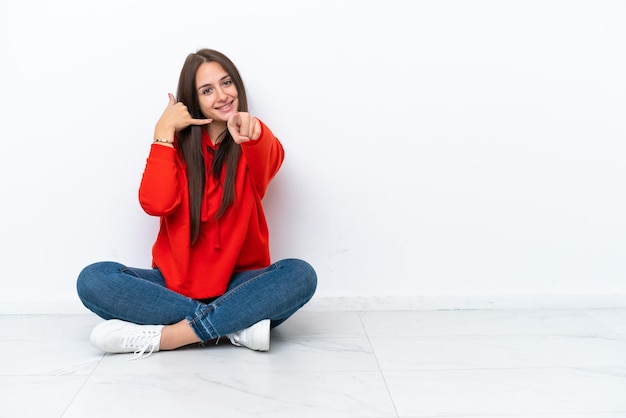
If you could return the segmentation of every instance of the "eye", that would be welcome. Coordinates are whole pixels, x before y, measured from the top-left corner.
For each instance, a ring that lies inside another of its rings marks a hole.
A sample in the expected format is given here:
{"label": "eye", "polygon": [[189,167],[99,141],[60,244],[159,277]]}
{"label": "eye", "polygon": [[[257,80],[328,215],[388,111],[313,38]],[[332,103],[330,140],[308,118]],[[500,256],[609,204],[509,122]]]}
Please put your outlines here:
{"label": "eye", "polygon": [[222,85],[225,87],[231,86],[233,84],[233,80],[231,79],[228,79],[224,80]]}
{"label": "eye", "polygon": [[202,95],[207,95],[212,93],[213,91],[214,90],[210,87],[208,87],[204,89],[201,92]]}

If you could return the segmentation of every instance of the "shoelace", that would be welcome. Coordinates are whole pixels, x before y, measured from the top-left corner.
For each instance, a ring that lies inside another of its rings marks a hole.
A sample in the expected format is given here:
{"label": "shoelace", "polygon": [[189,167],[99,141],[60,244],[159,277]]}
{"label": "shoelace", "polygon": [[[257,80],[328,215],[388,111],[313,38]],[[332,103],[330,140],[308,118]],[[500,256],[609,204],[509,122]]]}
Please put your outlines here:
{"label": "shoelace", "polygon": [[132,358],[133,360],[142,358],[146,358],[152,354],[159,344],[160,337],[159,332],[142,330],[141,331],[137,331],[125,336],[122,342],[122,347],[132,348],[136,349]]}

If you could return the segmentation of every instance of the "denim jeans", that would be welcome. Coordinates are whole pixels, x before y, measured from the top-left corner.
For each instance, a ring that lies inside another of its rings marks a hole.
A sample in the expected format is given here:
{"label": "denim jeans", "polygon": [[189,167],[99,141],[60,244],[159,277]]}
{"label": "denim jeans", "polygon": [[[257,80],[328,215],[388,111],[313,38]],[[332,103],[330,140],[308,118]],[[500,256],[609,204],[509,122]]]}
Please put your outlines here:
{"label": "denim jeans", "polygon": [[119,319],[139,324],[166,325],[177,323],[185,318],[201,341],[208,341],[246,328],[263,319],[270,319],[272,328],[279,325],[293,314],[312,298],[317,284],[316,273],[308,263],[297,259],[286,259],[275,263],[266,268],[235,273],[231,278],[227,291],[219,297],[210,301],[197,301],[166,288],[164,278],[158,269],[141,269],[128,267],[114,262],[100,262],[87,266],[80,274],[77,281],[77,290],[82,303],[89,309],[104,319]]}

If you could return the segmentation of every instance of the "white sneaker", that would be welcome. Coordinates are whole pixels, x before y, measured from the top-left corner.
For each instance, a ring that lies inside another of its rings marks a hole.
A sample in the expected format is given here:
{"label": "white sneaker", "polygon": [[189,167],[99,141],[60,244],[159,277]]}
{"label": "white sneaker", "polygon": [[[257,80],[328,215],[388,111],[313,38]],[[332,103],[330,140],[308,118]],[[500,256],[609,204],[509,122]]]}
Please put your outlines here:
{"label": "white sneaker", "polygon": [[236,346],[241,346],[258,351],[268,351],[270,343],[270,319],[265,319],[247,328],[232,334],[228,334],[227,336],[232,344]]}
{"label": "white sneaker", "polygon": [[110,353],[135,353],[134,358],[144,358],[155,352],[159,351],[161,332],[163,325],[140,325],[115,319],[112,319],[100,324],[93,329],[90,337],[90,341],[93,346],[103,351]]}

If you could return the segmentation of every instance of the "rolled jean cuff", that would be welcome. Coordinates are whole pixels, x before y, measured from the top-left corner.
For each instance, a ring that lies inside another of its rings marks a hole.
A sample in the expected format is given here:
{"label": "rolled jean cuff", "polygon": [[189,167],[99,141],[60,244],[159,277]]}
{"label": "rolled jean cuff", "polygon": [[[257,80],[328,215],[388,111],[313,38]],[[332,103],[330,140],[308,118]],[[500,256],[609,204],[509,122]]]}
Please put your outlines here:
{"label": "rolled jean cuff", "polygon": [[207,307],[206,305],[199,308],[196,311],[193,316],[187,316],[186,319],[188,323],[198,338],[203,342],[213,340],[219,338],[219,334],[217,333],[215,329],[206,316]]}

